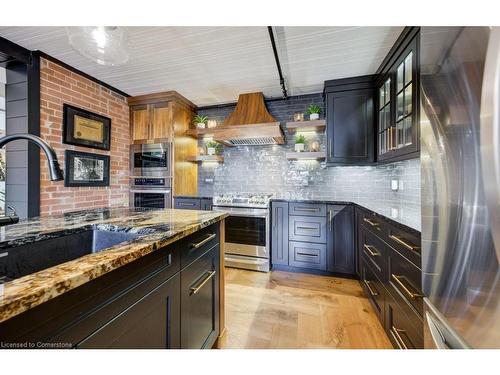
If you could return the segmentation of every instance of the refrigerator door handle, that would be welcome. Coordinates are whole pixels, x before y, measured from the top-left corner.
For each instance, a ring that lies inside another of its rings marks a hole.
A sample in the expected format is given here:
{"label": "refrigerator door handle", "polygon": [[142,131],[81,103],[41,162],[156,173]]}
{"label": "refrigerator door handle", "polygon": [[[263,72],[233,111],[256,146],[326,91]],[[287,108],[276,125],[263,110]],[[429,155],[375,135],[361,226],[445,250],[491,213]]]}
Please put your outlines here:
{"label": "refrigerator door handle", "polygon": [[499,106],[500,100],[500,27],[492,27],[490,33],[484,69],[482,87],[480,117],[480,137],[481,161],[483,172],[483,180],[492,234],[498,261],[500,262],[500,110]]}

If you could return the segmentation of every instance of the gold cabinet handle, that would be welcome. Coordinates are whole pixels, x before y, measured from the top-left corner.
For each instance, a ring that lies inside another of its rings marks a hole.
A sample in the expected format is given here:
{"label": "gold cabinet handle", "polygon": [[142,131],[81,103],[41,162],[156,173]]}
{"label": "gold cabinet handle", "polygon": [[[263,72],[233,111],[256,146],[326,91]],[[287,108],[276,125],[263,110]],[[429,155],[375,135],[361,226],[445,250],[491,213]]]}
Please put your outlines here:
{"label": "gold cabinet handle", "polygon": [[365,244],[363,245],[366,252],[372,257],[380,256],[380,252],[378,252],[376,248],[374,246]]}
{"label": "gold cabinet handle", "polygon": [[377,223],[365,217],[364,216],[363,221],[367,223],[371,226],[374,227],[379,226],[379,223]]}
{"label": "gold cabinet handle", "polygon": [[207,272],[207,275],[199,285],[195,287],[191,287],[190,290],[190,295],[194,295],[198,293],[201,288],[215,275],[216,271],[214,270]]}
{"label": "gold cabinet handle", "polygon": [[398,344],[402,349],[408,349],[408,348],[401,336],[400,333],[405,333],[405,331],[401,329],[396,328],[393,324],[390,330],[390,331],[393,336],[393,337]]}
{"label": "gold cabinet handle", "polygon": [[365,279],[365,284],[368,289],[370,294],[374,297],[378,296],[379,294],[379,293],[373,290],[370,282],[366,280]]}
{"label": "gold cabinet handle", "polygon": [[390,238],[403,246],[408,249],[414,251],[418,251],[419,249],[419,247],[412,245],[406,242],[397,236],[392,234],[388,236]]}
{"label": "gold cabinet handle", "polygon": [[392,278],[401,288],[407,296],[411,299],[421,298],[424,296],[420,294],[412,292],[403,282],[404,278],[403,276],[400,276],[392,274]]}
{"label": "gold cabinet handle", "polygon": [[210,234],[208,237],[197,243],[192,243],[190,247],[192,249],[196,249],[202,246],[216,237],[216,234]]}

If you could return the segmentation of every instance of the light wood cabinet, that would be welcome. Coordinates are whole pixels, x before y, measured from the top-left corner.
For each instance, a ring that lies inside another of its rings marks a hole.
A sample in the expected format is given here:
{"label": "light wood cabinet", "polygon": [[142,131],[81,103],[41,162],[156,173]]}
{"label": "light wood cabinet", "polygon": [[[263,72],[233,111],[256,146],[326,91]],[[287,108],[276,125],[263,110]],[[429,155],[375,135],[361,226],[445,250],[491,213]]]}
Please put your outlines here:
{"label": "light wood cabinet", "polygon": [[164,92],[127,98],[130,108],[130,131],[132,144],[171,142],[172,148],[172,195],[193,195],[197,193],[197,163],[185,163],[189,158],[197,156],[197,141],[185,135],[189,129],[197,107],[186,98],[174,91]]}

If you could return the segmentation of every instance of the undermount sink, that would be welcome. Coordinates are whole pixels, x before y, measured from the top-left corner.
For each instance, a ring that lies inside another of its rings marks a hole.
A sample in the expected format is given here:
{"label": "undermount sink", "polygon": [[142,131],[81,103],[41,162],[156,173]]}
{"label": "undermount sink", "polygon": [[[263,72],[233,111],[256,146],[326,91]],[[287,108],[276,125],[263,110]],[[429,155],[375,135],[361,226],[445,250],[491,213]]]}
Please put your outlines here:
{"label": "undermount sink", "polygon": [[96,229],[90,229],[82,232],[70,234],[55,238],[35,242],[3,250],[0,250],[0,281],[4,282],[34,273],[92,253],[96,253],[109,248],[120,243],[132,240],[140,236],[137,234]]}

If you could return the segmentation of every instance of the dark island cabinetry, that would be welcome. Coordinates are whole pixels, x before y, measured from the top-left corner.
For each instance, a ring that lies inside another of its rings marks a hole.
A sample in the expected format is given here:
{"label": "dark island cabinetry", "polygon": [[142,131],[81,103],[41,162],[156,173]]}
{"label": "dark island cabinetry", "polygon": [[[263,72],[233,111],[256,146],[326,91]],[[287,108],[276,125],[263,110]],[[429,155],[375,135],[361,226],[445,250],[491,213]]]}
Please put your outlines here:
{"label": "dark island cabinetry", "polygon": [[219,314],[220,300],[220,223],[216,223],[114,270],[10,319],[0,323],[0,341],[10,343],[29,342],[46,344],[49,348],[51,343],[63,343],[63,348],[211,348],[218,338],[220,329]]}

